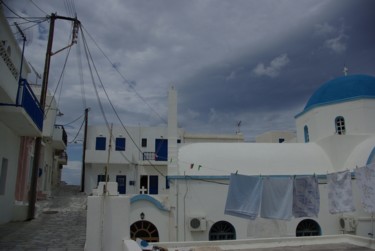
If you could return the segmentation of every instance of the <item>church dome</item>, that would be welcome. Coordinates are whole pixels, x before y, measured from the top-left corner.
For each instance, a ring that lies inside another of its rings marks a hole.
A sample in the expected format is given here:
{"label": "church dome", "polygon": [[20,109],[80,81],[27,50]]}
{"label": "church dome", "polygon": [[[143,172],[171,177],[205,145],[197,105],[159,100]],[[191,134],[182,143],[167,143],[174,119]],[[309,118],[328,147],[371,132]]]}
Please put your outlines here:
{"label": "church dome", "polygon": [[375,77],[366,75],[349,75],[347,76],[339,77],[329,81],[325,83],[311,96],[306,105],[302,113],[308,112],[307,111],[319,106],[348,101],[357,99],[366,98],[375,98]]}

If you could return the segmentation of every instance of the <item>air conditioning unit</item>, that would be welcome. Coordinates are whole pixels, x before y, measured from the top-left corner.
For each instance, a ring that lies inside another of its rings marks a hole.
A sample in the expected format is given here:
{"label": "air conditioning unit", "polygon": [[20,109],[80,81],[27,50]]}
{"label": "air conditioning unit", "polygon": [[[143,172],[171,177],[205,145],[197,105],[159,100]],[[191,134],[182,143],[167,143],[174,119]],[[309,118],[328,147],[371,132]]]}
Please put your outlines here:
{"label": "air conditioning unit", "polygon": [[354,218],[355,217],[341,217],[339,221],[340,223],[341,230],[345,233],[355,232],[357,227],[358,223]]}
{"label": "air conditioning unit", "polygon": [[190,231],[205,231],[207,227],[207,223],[205,218],[201,217],[190,217],[188,221]]}

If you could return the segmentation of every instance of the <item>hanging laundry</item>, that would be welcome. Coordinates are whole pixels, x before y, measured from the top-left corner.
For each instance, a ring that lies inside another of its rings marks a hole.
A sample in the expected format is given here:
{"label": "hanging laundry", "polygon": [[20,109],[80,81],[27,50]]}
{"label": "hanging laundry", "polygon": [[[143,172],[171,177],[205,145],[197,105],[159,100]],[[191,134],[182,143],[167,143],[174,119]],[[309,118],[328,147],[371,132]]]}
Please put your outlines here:
{"label": "hanging laundry", "polygon": [[241,175],[239,174],[231,174],[226,203],[225,208],[225,214],[244,218],[254,220],[258,216],[261,197],[262,191],[262,179],[261,177]]}
{"label": "hanging laundry", "polygon": [[375,211],[375,164],[371,165],[370,165],[359,168],[356,168],[355,171],[356,183],[358,187],[361,194],[361,200],[363,207],[364,211],[370,213],[374,213]]}
{"label": "hanging laundry", "polygon": [[335,173],[327,174],[328,199],[328,203],[329,211],[332,214],[348,212],[352,212],[355,211],[355,205],[354,207],[352,188],[351,178],[351,174],[349,170]]}
{"label": "hanging laundry", "polygon": [[262,218],[284,220],[290,220],[292,217],[293,191],[293,181],[292,177],[268,177],[263,179],[263,186],[261,208],[261,212],[260,214]]}
{"label": "hanging laundry", "polygon": [[293,215],[295,218],[306,217],[318,217],[320,206],[320,197],[318,180],[316,176],[300,176],[294,178],[293,185]]}

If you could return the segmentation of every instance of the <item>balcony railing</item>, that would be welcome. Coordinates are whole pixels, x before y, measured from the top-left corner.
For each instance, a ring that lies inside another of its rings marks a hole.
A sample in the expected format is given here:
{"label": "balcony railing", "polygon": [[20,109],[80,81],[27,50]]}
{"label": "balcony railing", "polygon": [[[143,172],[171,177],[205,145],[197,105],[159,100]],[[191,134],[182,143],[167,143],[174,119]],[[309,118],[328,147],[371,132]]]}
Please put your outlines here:
{"label": "balcony railing", "polygon": [[22,79],[20,85],[20,89],[22,90],[22,94],[21,105],[40,130],[42,131],[43,125],[43,121],[44,117],[43,116],[43,112],[41,108],[38,100],[34,94],[30,86],[27,81],[28,80]]}
{"label": "balcony railing", "polygon": [[143,152],[143,160],[156,160],[157,156],[155,153],[156,152]]}
{"label": "balcony railing", "polygon": [[161,156],[157,154],[154,152],[143,152],[143,160],[147,160],[162,161],[167,161],[167,158],[165,156]]}

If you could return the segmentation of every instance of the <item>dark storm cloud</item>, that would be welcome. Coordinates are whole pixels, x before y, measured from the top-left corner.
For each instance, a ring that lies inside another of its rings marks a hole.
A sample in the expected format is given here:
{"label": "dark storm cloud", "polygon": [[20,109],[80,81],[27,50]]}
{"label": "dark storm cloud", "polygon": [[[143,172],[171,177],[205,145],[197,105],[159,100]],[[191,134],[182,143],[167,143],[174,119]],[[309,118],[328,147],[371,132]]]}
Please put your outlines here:
{"label": "dark storm cloud", "polygon": [[[335,77],[343,75],[342,71],[345,65],[349,68],[349,73],[355,74],[362,73],[374,75],[373,59],[375,55],[374,44],[374,34],[369,23],[374,23],[374,16],[370,12],[375,3],[367,0],[354,3],[347,1],[334,1],[327,7],[329,11],[320,14],[293,29],[272,44],[266,47],[260,46],[260,51],[255,48],[249,48],[249,53],[233,59],[229,62],[223,62],[201,70],[195,75],[183,82],[179,89],[180,97],[180,109],[182,114],[191,114],[194,119],[210,124],[214,127],[217,122],[212,120],[214,110],[216,118],[232,113],[232,122],[237,118],[246,117],[247,112],[261,118],[266,114],[273,114],[272,116],[259,122],[269,125],[274,123],[274,129],[292,129],[290,121],[280,121],[280,117],[272,113],[280,114],[301,111],[310,96],[323,83]],[[180,115],[183,121],[190,126],[190,116],[184,119],[184,115]],[[254,119],[248,117],[247,122],[251,123]],[[230,132],[232,125],[227,125]],[[353,13],[361,13],[361,15],[353,15]],[[294,119],[290,116],[284,119]]]}
{"label": "dark storm cloud", "polygon": [[[76,12],[87,34],[86,38],[101,79],[110,99],[125,125],[158,125],[164,123],[167,111],[167,89],[175,84],[179,97],[179,122],[188,131],[230,133],[235,131],[236,122],[243,121],[241,129],[249,139],[264,131],[282,129],[294,130],[294,115],[301,111],[310,96],[323,83],[342,74],[344,66],[349,67],[349,73],[362,73],[375,75],[373,64],[375,37],[370,25],[375,23],[373,12],[375,2],[370,0],[292,1],[209,1],[175,1],[167,0],[147,1],[131,0],[85,1],[75,1]],[[72,51],[64,78],[65,82],[59,103],[60,108],[65,114],[61,119],[62,125],[84,113],[83,98],[91,109],[89,120],[96,124],[104,123],[93,86],[97,85],[100,98],[104,98],[103,88],[97,78],[93,84],[84,59],[82,71],[86,95],[82,97],[82,84],[78,77],[77,46]],[[35,29],[34,40],[25,51],[28,60],[41,72],[44,61],[48,23],[43,23],[41,32]],[[32,16],[46,16],[28,0],[5,1],[18,12]],[[50,88],[55,89],[65,60],[65,54],[61,53],[53,57],[50,78]],[[66,46],[70,27],[69,22],[57,22],[54,50]],[[46,13],[71,14],[62,1],[37,1],[38,6]],[[107,101],[103,99],[103,109],[111,122],[116,123],[116,115]],[[110,59],[110,64],[97,47],[95,41]],[[78,125],[68,133],[74,135]],[[84,51],[81,46],[81,54],[84,58]],[[116,71],[125,76],[125,81]]]}

